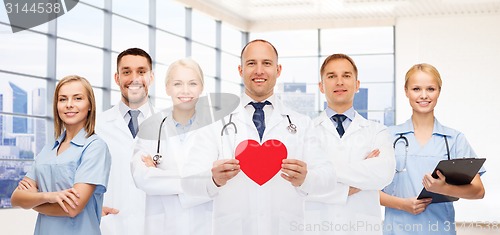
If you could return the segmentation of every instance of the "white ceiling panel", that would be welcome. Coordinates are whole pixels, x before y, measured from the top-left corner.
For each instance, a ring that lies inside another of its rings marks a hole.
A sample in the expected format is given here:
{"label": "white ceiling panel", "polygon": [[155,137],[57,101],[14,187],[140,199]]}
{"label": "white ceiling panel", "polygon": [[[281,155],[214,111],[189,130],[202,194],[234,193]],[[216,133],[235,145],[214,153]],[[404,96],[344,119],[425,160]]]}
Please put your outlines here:
{"label": "white ceiling panel", "polygon": [[393,25],[396,19],[400,17],[409,17],[455,15],[488,14],[500,14],[500,0],[176,0],[188,7],[201,11],[215,18],[229,23],[245,31],[258,31],[331,27]]}

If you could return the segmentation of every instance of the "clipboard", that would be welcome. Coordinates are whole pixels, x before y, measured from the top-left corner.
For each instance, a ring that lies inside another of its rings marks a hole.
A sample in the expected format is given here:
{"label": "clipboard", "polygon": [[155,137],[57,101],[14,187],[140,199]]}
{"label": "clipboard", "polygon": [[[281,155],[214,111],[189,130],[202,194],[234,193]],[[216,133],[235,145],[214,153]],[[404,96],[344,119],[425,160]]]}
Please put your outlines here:
{"label": "clipboard", "polygon": [[[433,178],[438,178],[436,171],[439,170],[446,178],[446,183],[454,185],[461,185],[470,184],[473,179],[483,165],[486,160],[485,158],[463,158],[459,159],[444,160],[440,161],[434,170],[432,174]],[[434,193],[430,192],[423,188],[417,199],[432,198],[432,203],[449,202],[456,201],[460,198]]]}

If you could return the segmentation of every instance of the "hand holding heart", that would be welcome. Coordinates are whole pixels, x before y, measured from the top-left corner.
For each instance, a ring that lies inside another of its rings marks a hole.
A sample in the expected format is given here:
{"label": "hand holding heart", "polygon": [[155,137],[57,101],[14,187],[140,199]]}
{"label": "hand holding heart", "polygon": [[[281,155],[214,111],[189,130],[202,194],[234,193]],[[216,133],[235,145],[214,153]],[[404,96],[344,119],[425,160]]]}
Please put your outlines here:
{"label": "hand holding heart", "polygon": [[[239,160],[238,165],[238,173],[240,168],[247,177],[259,185],[263,185],[273,178],[281,170],[281,177],[290,182],[293,186],[298,187],[304,182],[307,172],[307,166],[305,162],[294,159],[287,159],[288,152],[286,147],[281,141],[274,139],[270,139],[261,144],[254,140],[245,140],[239,143],[235,150],[236,159]],[[214,173],[224,171],[224,169],[212,170],[215,183],[220,186],[226,183],[226,182],[237,174],[230,174],[234,172],[225,171],[226,175],[218,177]],[[216,161],[213,165],[221,164]],[[226,160],[221,160],[225,163],[229,162]]]}
{"label": "hand holding heart", "polygon": [[298,187],[302,185],[305,180],[305,178],[307,174],[307,165],[305,162],[295,159],[284,159],[283,162],[281,172],[282,170],[281,177],[290,182],[293,186]]}
{"label": "hand holding heart", "polygon": [[238,145],[235,151],[236,159],[225,159],[214,161],[212,169],[212,179],[216,186],[220,187],[224,185],[231,179],[237,175],[242,170],[252,180],[261,186],[273,178],[280,170],[282,178],[290,182],[293,186],[298,187],[302,185],[307,174],[307,163],[296,159],[287,159],[287,150],[283,143],[278,140],[269,140],[261,144],[254,140],[245,140]]}
{"label": "hand holding heart", "polygon": [[239,161],[236,159],[221,159],[223,160],[218,160],[213,163],[213,166],[211,170],[212,174],[212,179],[218,188],[226,184],[228,180],[232,179],[235,176],[240,172],[240,168]]}

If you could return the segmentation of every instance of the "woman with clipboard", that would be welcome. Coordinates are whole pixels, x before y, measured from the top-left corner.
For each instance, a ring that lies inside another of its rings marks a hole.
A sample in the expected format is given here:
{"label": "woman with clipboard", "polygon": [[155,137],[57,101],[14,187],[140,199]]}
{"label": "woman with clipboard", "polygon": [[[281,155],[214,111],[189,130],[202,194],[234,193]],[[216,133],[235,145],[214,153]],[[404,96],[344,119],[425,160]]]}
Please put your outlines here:
{"label": "woman with clipboard", "polygon": [[405,75],[405,92],[413,111],[411,119],[402,124],[388,128],[393,136],[397,164],[395,176],[392,183],[383,189],[380,194],[381,205],[385,206],[384,234],[452,234],[456,234],[455,227],[455,212],[452,202],[432,203],[432,199],[426,198],[418,200],[417,197],[424,186],[430,192],[468,199],[483,199],[485,191],[479,175],[486,171],[482,167],[469,185],[458,186],[447,184],[444,175],[437,171],[438,179],[433,178],[431,174],[438,162],[449,158],[468,157],[477,157],[463,134],[453,129],[441,125],[434,116],[434,110],[441,91],[442,81],[436,68],[428,64],[416,64]]}

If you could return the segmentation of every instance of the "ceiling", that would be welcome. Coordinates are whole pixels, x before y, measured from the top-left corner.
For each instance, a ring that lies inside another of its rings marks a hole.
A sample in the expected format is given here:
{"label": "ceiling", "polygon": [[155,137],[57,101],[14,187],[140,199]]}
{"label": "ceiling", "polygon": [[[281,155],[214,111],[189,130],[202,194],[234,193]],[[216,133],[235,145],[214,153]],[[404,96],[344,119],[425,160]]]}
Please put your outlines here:
{"label": "ceiling", "polygon": [[500,0],[177,0],[177,1],[220,20],[227,22],[245,31],[264,31],[275,30],[344,27],[390,25],[394,25],[397,19],[401,17],[429,17],[455,15],[500,14]]}

